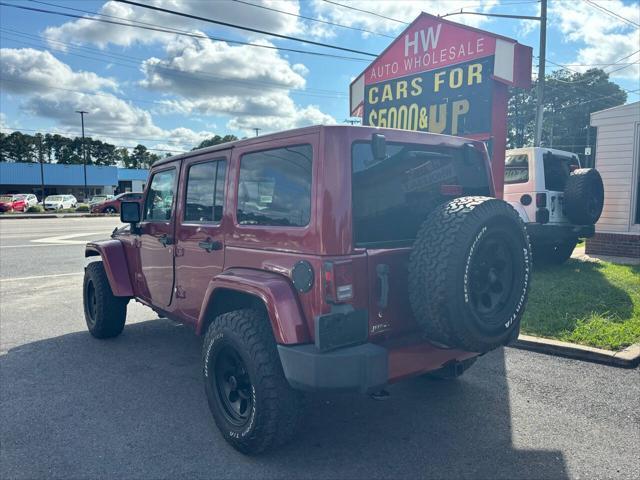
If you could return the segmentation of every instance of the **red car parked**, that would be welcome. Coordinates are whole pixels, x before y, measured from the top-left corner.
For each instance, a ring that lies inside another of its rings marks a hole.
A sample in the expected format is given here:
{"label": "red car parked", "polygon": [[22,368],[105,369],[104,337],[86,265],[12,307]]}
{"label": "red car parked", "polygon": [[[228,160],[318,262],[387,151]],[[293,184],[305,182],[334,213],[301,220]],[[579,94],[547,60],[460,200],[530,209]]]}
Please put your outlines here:
{"label": "red car parked", "polygon": [[141,201],[143,193],[127,192],[116,196],[115,198],[101,202],[92,206],[91,211],[93,213],[118,213],[120,210],[120,206],[122,201]]}
{"label": "red car parked", "polygon": [[11,212],[15,211],[26,212],[29,207],[37,204],[37,198],[32,194],[13,194],[9,195],[0,195],[0,212]]}
{"label": "red car parked", "polygon": [[128,301],[137,300],[165,317],[184,323],[204,336],[201,370],[210,410],[225,440],[243,453],[256,453],[290,440],[304,416],[305,391],[333,390],[380,394],[385,385],[425,373],[446,378],[458,376],[473,364],[477,356],[506,344],[517,338],[530,284],[531,252],[525,227],[515,209],[494,195],[486,147],[480,142],[458,137],[389,129],[335,126],[306,128],[227,143],[160,160],[153,165],[142,202],[123,202],[120,219],[129,225],[113,232],[111,239],[88,243],[84,256],[102,258],[86,265],[84,283],[84,308],[87,327],[95,338],[116,337],[124,328]]}

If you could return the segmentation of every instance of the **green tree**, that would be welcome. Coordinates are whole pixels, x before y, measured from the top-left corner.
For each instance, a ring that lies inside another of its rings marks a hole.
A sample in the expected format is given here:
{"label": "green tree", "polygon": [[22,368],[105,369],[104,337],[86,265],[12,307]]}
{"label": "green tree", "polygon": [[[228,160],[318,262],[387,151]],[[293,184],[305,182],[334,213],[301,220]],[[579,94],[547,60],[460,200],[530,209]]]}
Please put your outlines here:
{"label": "green tree", "polygon": [[[627,94],[618,85],[610,81],[607,73],[600,69],[591,69],[582,74],[563,70],[558,70],[545,77],[545,91],[542,145],[582,154],[586,146],[595,147],[595,135],[589,131],[590,113],[626,103]],[[508,109],[508,148],[515,148],[534,144],[535,114],[537,98],[536,85],[530,90],[512,89]]]}
{"label": "green tree", "polygon": [[224,143],[234,141],[239,139],[233,135],[226,135],[222,138],[219,134],[214,136],[201,142],[198,146],[193,148],[193,150],[204,148]]}

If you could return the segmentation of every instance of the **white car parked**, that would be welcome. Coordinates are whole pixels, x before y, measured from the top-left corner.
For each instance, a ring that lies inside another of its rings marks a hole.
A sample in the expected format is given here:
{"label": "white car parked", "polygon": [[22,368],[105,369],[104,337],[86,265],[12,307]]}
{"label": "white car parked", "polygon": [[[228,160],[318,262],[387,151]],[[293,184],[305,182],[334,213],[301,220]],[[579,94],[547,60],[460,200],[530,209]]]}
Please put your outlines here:
{"label": "white car parked", "polygon": [[77,205],[77,200],[75,196],[71,195],[52,195],[46,197],[44,202],[44,206],[45,210],[59,210],[69,208],[75,208]]}

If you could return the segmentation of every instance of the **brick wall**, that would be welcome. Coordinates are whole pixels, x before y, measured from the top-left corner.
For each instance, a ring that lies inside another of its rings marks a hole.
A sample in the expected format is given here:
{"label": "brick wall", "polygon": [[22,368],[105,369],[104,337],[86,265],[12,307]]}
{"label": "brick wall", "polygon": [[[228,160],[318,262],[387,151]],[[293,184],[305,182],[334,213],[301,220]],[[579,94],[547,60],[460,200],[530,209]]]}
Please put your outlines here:
{"label": "brick wall", "polygon": [[627,257],[636,258],[640,258],[640,235],[631,234],[596,233],[595,236],[586,240],[586,254],[592,254],[605,255]]}

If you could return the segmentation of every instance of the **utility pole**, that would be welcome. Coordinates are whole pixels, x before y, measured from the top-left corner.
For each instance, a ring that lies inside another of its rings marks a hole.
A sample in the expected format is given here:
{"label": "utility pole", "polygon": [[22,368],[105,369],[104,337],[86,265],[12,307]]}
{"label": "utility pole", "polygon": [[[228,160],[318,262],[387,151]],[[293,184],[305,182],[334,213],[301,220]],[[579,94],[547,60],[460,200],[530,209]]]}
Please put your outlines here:
{"label": "utility pole", "polygon": [[258,128],[253,128],[254,132],[255,130],[255,135],[256,137],[259,136],[259,131],[262,129]]}
{"label": "utility pole", "polygon": [[88,202],[87,174],[87,161],[85,141],[84,120],[84,114],[89,113],[86,111],[81,111],[75,111],[81,115],[82,137],[82,145],[84,164],[84,202]]}
{"label": "utility pole", "polygon": [[544,104],[545,72],[546,52],[546,34],[547,12],[547,0],[541,0],[540,32],[539,49],[538,81],[537,90],[537,98],[536,125],[534,139],[534,146],[539,147],[542,140],[542,135]]}
{"label": "utility pole", "polygon": [[466,12],[461,9],[459,12],[453,12],[441,16],[441,18],[456,15],[476,15],[490,17],[518,19],[522,19],[540,21],[539,59],[538,74],[537,99],[536,120],[536,126],[534,134],[534,146],[540,146],[542,130],[544,91],[545,64],[546,58],[546,34],[547,12],[547,0],[541,0],[541,13],[539,17],[533,16],[485,13],[479,12]]}
{"label": "utility pole", "polygon": [[42,139],[43,138],[39,137],[40,155],[39,154],[40,165],[41,181],[42,205],[44,209],[45,201],[44,203],[45,197],[45,192],[44,171],[43,165],[44,161],[44,156],[42,153]]}

